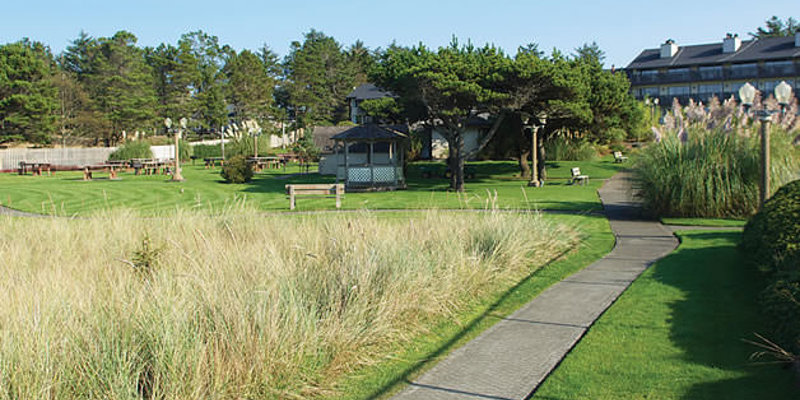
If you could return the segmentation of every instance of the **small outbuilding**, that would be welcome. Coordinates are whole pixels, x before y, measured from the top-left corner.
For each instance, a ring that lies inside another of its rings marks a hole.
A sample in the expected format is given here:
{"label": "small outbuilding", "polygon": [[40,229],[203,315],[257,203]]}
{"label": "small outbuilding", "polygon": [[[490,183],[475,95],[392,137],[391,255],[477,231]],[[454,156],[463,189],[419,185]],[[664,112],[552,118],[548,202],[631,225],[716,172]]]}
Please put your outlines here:
{"label": "small outbuilding", "polygon": [[405,177],[403,171],[403,143],[408,140],[408,128],[404,126],[360,125],[349,129],[330,138],[336,143],[334,158],[337,182],[343,181],[348,191],[394,190],[405,188]]}

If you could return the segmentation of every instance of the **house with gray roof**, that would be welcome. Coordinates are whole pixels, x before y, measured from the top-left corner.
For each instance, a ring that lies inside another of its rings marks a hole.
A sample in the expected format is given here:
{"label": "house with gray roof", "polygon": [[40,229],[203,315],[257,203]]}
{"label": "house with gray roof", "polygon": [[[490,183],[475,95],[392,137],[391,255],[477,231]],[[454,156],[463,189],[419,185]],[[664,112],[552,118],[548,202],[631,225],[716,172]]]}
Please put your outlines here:
{"label": "house with gray roof", "polygon": [[748,81],[764,93],[771,93],[781,81],[786,81],[798,92],[800,88],[800,31],[792,37],[784,37],[744,40],[733,34],[727,34],[722,42],[707,44],[683,46],[670,39],[657,48],[643,50],[625,69],[631,83],[632,94],[638,99],[656,99],[663,105],[669,105],[676,98],[684,105],[689,99],[706,102],[713,96],[723,99],[736,96],[740,87]]}
{"label": "house with gray roof", "polygon": [[392,93],[385,91],[370,83],[365,83],[355,88],[346,98],[348,102],[350,111],[350,121],[356,124],[372,123],[376,123],[379,121],[372,121],[370,117],[365,114],[359,107],[361,103],[366,100],[378,99],[386,97],[395,97]]}

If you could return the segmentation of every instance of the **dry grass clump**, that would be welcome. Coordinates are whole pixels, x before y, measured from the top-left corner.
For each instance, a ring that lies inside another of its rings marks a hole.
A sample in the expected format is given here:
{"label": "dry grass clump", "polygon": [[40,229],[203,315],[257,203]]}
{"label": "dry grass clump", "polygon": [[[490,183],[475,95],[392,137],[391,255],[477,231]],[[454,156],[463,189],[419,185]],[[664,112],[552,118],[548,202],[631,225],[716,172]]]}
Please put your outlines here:
{"label": "dry grass clump", "polygon": [[508,287],[575,243],[576,237],[570,229],[547,222],[536,215],[429,213],[411,218],[381,218],[366,213],[320,217],[227,215],[213,217],[181,212],[164,218],[144,219],[121,211],[90,219],[28,219],[0,218],[0,365],[0,399],[55,398],[309,398],[334,393],[338,378],[355,368],[381,360],[390,349],[422,333],[432,323],[461,312],[479,300]]}

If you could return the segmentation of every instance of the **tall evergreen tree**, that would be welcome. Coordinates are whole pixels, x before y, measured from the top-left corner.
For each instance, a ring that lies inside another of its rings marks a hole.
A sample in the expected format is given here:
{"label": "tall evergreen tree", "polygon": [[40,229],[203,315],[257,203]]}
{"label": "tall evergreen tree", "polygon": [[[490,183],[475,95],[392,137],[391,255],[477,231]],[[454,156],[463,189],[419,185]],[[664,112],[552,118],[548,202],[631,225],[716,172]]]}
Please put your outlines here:
{"label": "tall evergreen tree", "polygon": [[195,97],[196,93],[195,84],[200,81],[200,75],[199,62],[185,41],[177,47],[170,45],[162,44],[155,48],[149,48],[145,50],[147,62],[154,74],[155,91],[158,98],[158,116],[163,117],[177,118],[182,117],[193,117],[197,108]]}
{"label": "tall evergreen tree", "polygon": [[311,125],[317,123],[336,123],[347,120],[347,109],[346,96],[355,86],[357,82],[356,73],[341,46],[335,39],[315,30],[306,33],[304,43],[293,42],[284,63],[286,76],[284,85],[290,107],[300,125]]}
{"label": "tall evergreen tree", "polygon": [[189,53],[196,59],[199,72],[195,77],[196,81],[192,83],[195,101],[193,112],[194,117],[205,129],[218,129],[228,122],[228,115],[223,88],[226,79],[222,69],[227,59],[232,55],[233,51],[227,46],[221,46],[217,37],[201,31],[196,31],[182,35],[177,47],[183,52]]}
{"label": "tall evergreen tree", "polygon": [[269,73],[261,58],[247,49],[229,58],[224,70],[227,77],[226,93],[230,103],[233,107],[237,121],[253,119],[264,122],[271,113],[273,102],[272,96],[275,85],[275,80]]}
{"label": "tall evergreen tree", "polygon": [[48,48],[42,44],[25,39],[21,41],[0,46],[0,142],[24,140],[36,143],[48,143],[56,129],[56,112],[58,108],[58,93],[52,79],[55,64]]}

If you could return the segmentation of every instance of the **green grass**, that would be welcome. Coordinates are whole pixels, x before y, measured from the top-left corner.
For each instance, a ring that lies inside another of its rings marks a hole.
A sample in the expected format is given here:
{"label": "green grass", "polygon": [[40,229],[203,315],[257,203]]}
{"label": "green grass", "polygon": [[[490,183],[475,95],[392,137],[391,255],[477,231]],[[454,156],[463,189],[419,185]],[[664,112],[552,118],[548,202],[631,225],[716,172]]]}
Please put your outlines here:
{"label": "green grass", "polygon": [[432,328],[429,334],[424,335],[398,349],[382,363],[359,371],[343,385],[342,395],[336,398],[342,400],[352,400],[370,398],[387,398],[404,387],[406,381],[429,369],[452,351],[478,336],[482,332],[533,299],[540,293],[553,284],[578,271],[609,252],[614,247],[614,237],[605,218],[594,216],[564,215],[545,215],[544,218],[572,226],[581,233],[580,245],[564,257],[536,271],[513,287],[497,295],[486,299],[475,307],[468,311]]}
{"label": "green grass", "polygon": [[797,399],[799,394],[793,386],[791,373],[775,365],[755,365],[748,357],[758,349],[742,340],[754,338],[753,332],[764,333],[765,322],[760,317],[756,299],[764,283],[755,269],[746,265],[736,247],[741,234],[732,232],[686,232],[678,234],[682,240],[680,248],[645,272],[601,318],[544,384],[536,394],[536,399]]}
{"label": "green grass", "polygon": [[[283,211],[288,209],[284,186],[290,183],[317,183],[334,182],[333,177],[314,175],[289,177],[281,175],[299,172],[296,166],[286,170],[268,170],[257,174],[252,182],[245,184],[224,184],[218,170],[206,170],[201,166],[186,165],[183,172],[186,182],[180,183],[168,182],[166,176],[136,176],[131,173],[121,173],[119,182],[105,179],[105,174],[95,174],[102,178],[87,182],[83,181],[81,172],[60,172],[51,177],[20,176],[13,174],[0,174],[0,205],[28,212],[68,215],[85,214],[102,210],[124,208],[150,214],[177,208],[188,209],[217,210],[243,201],[260,210]],[[548,162],[548,182],[544,188],[527,188],[526,181],[516,177],[517,168],[514,162],[483,162],[474,164],[477,171],[476,179],[466,181],[467,192],[459,194],[446,191],[449,183],[446,179],[424,179],[420,177],[419,165],[413,165],[409,172],[408,190],[376,193],[348,193],[343,200],[343,209],[364,209],[482,208],[493,206],[502,208],[594,211],[602,208],[596,193],[603,179],[609,178],[622,167],[607,157],[599,161],[589,162]],[[330,199],[302,198],[298,200],[298,210],[334,209],[334,201]],[[586,186],[566,185],[572,166],[580,166],[584,174],[590,175],[592,181]]]}
{"label": "green grass", "polygon": [[686,226],[696,226],[719,227],[745,227],[747,220],[731,219],[698,218],[669,218],[665,217],[660,219],[662,223],[667,225]]}

